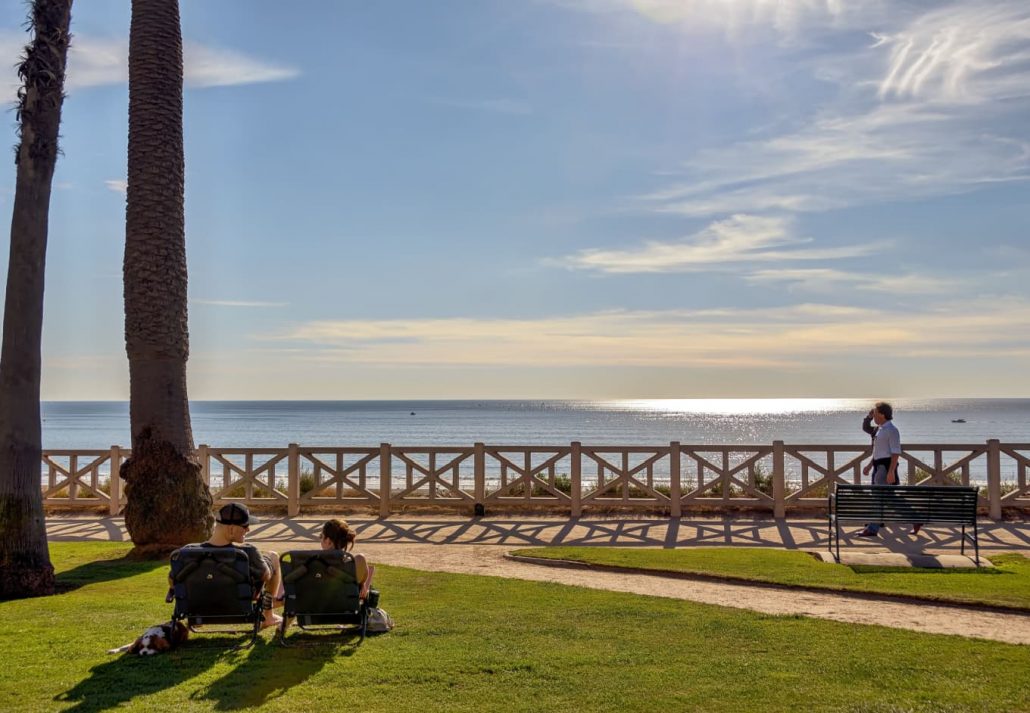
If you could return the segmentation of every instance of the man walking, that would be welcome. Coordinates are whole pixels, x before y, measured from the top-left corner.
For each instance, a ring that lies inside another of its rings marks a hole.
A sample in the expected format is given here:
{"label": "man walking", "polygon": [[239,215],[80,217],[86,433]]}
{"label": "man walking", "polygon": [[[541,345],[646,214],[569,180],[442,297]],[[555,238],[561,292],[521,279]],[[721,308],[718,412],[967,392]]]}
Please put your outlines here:
{"label": "man walking", "polygon": [[[875,432],[868,422],[869,416],[863,423],[863,429],[872,433],[873,442],[872,459],[863,472],[868,475],[872,472],[872,485],[897,485],[899,481],[897,470],[899,459],[902,452],[900,434],[893,422],[893,410],[890,404],[885,402],[877,402],[871,412],[871,419],[876,425]],[[862,537],[877,537],[881,524],[870,523],[857,536]]]}

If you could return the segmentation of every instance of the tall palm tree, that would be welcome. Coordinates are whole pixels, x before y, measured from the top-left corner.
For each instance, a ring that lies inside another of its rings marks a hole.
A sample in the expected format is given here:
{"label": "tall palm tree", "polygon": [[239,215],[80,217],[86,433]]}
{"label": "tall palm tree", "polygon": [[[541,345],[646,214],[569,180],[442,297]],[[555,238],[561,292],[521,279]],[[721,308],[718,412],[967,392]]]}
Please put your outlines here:
{"label": "tall palm tree", "polygon": [[49,558],[41,493],[41,432],[40,409],[41,351],[45,262],[52,181],[56,163],[72,0],[34,0],[30,10],[30,25],[34,34],[18,70],[22,85],[17,98],[20,140],[16,155],[17,173],[12,222],[0,368],[0,599],[53,594],[54,572]]}
{"label": "tall palm tree", "polygon": [[186,366],[188,357],[187,276],[184,223],[184,163],[182,93],[183,75],[182,44],[178,0],[132,0],[129,51],[129,124],[127,210],[124,267],[125,337],[130,373],[130,409],[132,453],[120,471],[126,484],[125,524],[139,555],[160,554],[175,546],[207,538],[212,526],[211,497],[193,453],[194,448],[187,395]]}

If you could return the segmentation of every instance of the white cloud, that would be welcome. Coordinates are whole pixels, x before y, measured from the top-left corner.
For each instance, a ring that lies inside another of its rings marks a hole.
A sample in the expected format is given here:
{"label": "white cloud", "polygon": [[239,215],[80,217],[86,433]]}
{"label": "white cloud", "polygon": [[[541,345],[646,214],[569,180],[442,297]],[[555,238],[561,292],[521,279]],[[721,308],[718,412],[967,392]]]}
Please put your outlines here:
{"label": "white cloud", "polygon": [[[208,46],[197,42],[184,41],[184,81],[186,86],[199,88],[281,81],[297,77],[301,73],[296,68],[267,61],[239,51]],[[66,90],[71,92],[85,88],[126,83],[128,78],[128,40],[124,38],[97,37],[75,33],[70,47],[67,66]],[[14,101],[19,86],[14,65],[29,38],[27,33],[1,31],[0,36],[0,59],[0,63],[11,69],[0,83],[0,89],[9,101]]]}
{"label": "white cloud", "polygon": [[892,358],[936,356],[949,359],[957,345],[970,350],[988,351],[1003,344],[1007,355],[1030,348],[1030,301],[998,298],[941,304],[931,309],[896,312],[848,306],[809,304],[778,308],[601,312],[524,320],[478,318],[313,321],[271,340],[306,346],[312,360],[339,363],[357,363],[387,366],[422,365],[437,367],[470,366],[532,366],[536,367],[624,365],[662,367],[772,367],[780,369],[802,369],[833,357],[880,356],[889,348]]}
{"label": "white cloud", "polygon": [[0,58],[4,58],[0,62],[5,72],[0,76],[0,103],[14,103],[17,98],[17,92],[20,85],[17,79],[17,66],[25,45],[29,38],[29,34],[10,31],[0,31]]}
{"label": "white cloud", "polygon": [[74,34],[69,51],[66,70],[66,91],[72,91],[88,87],[126,83],[128,78],[128,41],[123,39],[99,38]]}
{"label": "white cloud", "polygon": [[649,241],[638,247],[618,250],[587,249],[551,263],[575,269],[586,269],[609,273],[682,272],[712,269],[729,264],[842,259],[870,254],[880,246],[872,244],[829,248],[813,247],[811,239],[798,237],[793,234],[790,221],[786,218],[737,214],[727,219],[711,223],[708,227],[685,240],[673,242]]}
{"label": "white cloud", "polygon": [[888,72],[879,85],[879,97],[913,97],[955,102],[982,102],[1030,95],[1030,85],[1027,81],[1030,56],[1030,4],[993,1],[953,4],[931,11],[897,32],[877,35],[878,45],[890,50]]}
{"label": "white cloud", "polygon": [[125,195],[127,191],[127,180],[121,179],[113,179],[104,181],[105,185],[109,190]]}
{"label": "white cloud", "polygon": [[232,50],[209,47],[188,41],[184,46],[184,73],[187,86],[207,87],[237,85],[281,81],[297,77],[301,73],[296,68],[278,65]]}

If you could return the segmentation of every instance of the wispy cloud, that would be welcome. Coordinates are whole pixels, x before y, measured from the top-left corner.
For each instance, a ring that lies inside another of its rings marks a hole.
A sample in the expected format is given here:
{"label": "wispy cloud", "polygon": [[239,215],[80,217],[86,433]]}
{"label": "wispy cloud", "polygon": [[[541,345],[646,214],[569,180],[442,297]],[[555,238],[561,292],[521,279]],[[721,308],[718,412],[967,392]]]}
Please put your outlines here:
{"label": "wispy cloud", "polygon": [[1027,75],[1030,70],[1030,5],[1024,2],[1015,3],[994,1],[954,4],[936,9],[917,19],[904,29],[891,33],[877,34],[877,46],[889,49],[890,58],[886,75],[879,84],[879,97],[912,97],[952,102],[975,103],[1030,95]]}
{"label": "wispy cloud", "polygon": [[288,306],[289,303],[285,302],[254,301],[238,300],[227,300],[192,298],[190,303],[200,305],[242,308],[252,308],[283,307]]}
{"label": "wispy cloud", "polygon": [[737,211],[809,212],[901,199],[906,200],[965,192],[989,183],[1030,180],[1030,137],[1000,135],[987,129],[991,111],[947,113],[936,107],[908,104],[878,106],[862,114],[825,116],[794,133],[702,151],[686,165],[685,179],[640,197],[641,204],[659,212],[701,216]]}
{"label": "wispy cloud", "polygon": [[312,360],[388,365],[574,366],[603,365],[733,368],[738,367],[769,367],[798,370],[832,356],[881,355],[886,347],[894,357],[950,357],[956,347],[987,352],[995,345],[1004,344],[1008,352],[1030,349],[1030,303],[1019,298],[943,303],[931,309],[897,312],[835,305],[809,304],[778,308],[601,312],[534,319],[419,319],[318,321],[305,323],[273,340],[308,347]]}
{"label": "wispy cloud", "polygon": [[548,0],[553,4],[569,8],[611,15],[631,13],[636,16],[663,25],[676,26],[688,33],[715,29],[731,36],[759,32],[773,32],[786,42],[801,41],[812,28],[830,28],[843,29],[866,26],[885,17],[891,9],[896,14],[906,13],[905,3],[898,0],[864,0],[852,2],[837,0]]}
{"label": "wispy cloud", "polygon": [[[766,129],[763,136],[701,151],[683,162],[679,178],[639,197],[641,209],[688,216],[705,216],[741,212],[812,212],[891,201],[920,199],[968,192],[993,183],[1030,180],[1030,134],[1023,119],[1030,110],[1030,4],[1017,0],[968,1],[935,6],[929,13],[918,4],[898,3],[898,15],[873,12],[849,16],[847,27],[873,37],[860,49],[822,50],[793,64],[838,85],[837,96],[805,109],[811,117],[785,131]],[[825,37],[833,25],[832,11],[822,3],[741,3],[725,5],[748,6],[790,7],[807,18],[813,37]]]}
{"label": "wispy cloud", "polygon": [[812,239],[799,237],[793,234],[791,221],[786,218],[739,214],[711,224],[706,228],[684,240],[672,242],[648,241],[638,247],[619,250],[588,249],[550,263],[572,269],[594,270],[607,273],[682,272],[714,269],[731,264],[842,259],[867,255],[883,247],[874,244],[822,248],[814,246]]}
{"label": "wispy cloud", "polygon": [[238,85],[282,81],[295,78],[300,75],[300,71],[293,67],[276,64],[233,50],[211,47],[188,41],[184,46],[184,71],[186,85],[198,87],[208,87]]}
{"label": "wispy cloud", "polygon": [[785,284],[788,288],[807,291],[838,294],[841,289],[851,289],[872,292],[915,295],[920,294],[939,294],[957,290],[964,282],[957,278],[943,278],[919,273],[883,274],[873,274],[858,272],[851,272],[830,268],[781,268],[757,270],[743,276],[749,282],[765,284]]}
{"label": "wispy cloud", "polygon": [[[186,86],[199,88],[248,84],[288,80],[299,76],[299,70],[290,66],[268,61],[239,51],[186,41],[184,45],[184,79]],[[66,89],[70,92],[83,88],[126,83],[128,78],[128,40],[124,38],[99,37],[75,34],[69,50],[66,81]],[[0,89],[7,100],[14,101],[18,85],[14,64],[30,38],[27,33],[0,30],[0,63],[9,69],[0,84]]]}
{"label": "wispy cloud", "polygon": [[125,195],[127,191],[128,182],[124,179],[111,179],[104,181],[105,185],[109,190]]}

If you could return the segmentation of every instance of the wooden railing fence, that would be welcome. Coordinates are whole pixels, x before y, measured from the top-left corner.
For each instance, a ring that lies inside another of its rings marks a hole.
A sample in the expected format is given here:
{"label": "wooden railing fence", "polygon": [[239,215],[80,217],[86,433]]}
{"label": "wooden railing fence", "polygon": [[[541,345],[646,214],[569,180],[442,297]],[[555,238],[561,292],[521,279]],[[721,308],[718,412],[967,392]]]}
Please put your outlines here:
{"label": "wooden railing fence", "polygon": [[[675,518],[689,511],[746,507],[770,511],[779,518],[790,510],[823,508],[830,483],[863,483],[862,470],[870,454],[869,447],[850,445],[795,445],[777,441],[770,445],[688,445],[672,442],[668,446],[530,445],[487,445],[479,442],[470,447],[405,446],[354,447],[216,448],[201,444],[195,453],[216,503],[238,501],[253,505],[282,506],[291,517],[314,506],[369,507],[384,516],[405,506],[426,504],[465,512],[477,505],[500,510],[509,505],[527,505],[580,516],[586,509],[625,508],[665,511]],[[981,504],[993,519],[1001,518],[1003,506],[1030,508],[1027,471],[1030,466],[1030,443],[1003,443],[992,439],[983,444],[907,444],[898,469],[908,484],[981,485]],[[104,508],[116,515],[126,502],[118,467],[132,452],[114,445],[108,450],[44,450],[41,473],[44,504],[55,508]]]}

